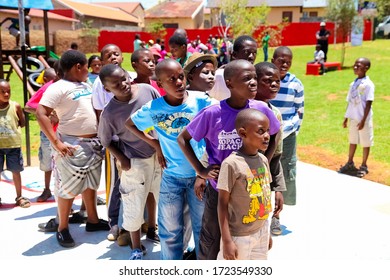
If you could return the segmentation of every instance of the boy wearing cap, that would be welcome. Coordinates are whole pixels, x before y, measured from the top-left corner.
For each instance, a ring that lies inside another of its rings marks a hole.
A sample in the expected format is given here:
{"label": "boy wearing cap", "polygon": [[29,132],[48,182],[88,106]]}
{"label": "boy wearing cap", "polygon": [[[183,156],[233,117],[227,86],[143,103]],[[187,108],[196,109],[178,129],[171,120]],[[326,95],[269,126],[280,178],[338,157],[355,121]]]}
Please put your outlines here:
{"label": "boy wearing cap", "polygon": [[327,60],[328,44],[328,40],[330,35],[330,31],[326,29],[326,24],[325,22],[321,22],[320,25],[320,30],[316,32],[317,45],[318,43],[321,47],[322,52],[323,51],[325,56],[324,59],[325,63]]}

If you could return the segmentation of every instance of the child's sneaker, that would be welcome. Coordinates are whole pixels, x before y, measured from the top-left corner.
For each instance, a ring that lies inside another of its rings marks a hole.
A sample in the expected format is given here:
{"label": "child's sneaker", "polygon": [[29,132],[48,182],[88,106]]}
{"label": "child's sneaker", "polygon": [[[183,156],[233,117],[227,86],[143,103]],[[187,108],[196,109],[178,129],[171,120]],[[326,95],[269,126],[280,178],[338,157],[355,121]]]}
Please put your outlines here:
{"label": "child's sneaker", "polygon": [[131,248],[132,244],[131,239],[130,232],[123,229],[121,229],[119,233],[119,235],[117,239],[117,244],[120,246],[130,246]]}
{"label": "child's sneaker", "polygon": [[357,173],[357,176],[361,178],[368,174],[369,173],[368,171],[368,167],[366,166],[362,166],[364,165],[360,166],[360,167]]}
{"label": "child's sneaker", "polygon": [[281,235],[282,233],[282,232],[279,219],[280,218],[272,217],[271,224],[270,228],[271,234],[276,235]]}
{"label": "child's sneaker", "polygon": [[345,174],[352,174],[357,172],[358,170],[355,166],[353,162],[347,162],[344,166],[340,167],[341,168],[337,171],[340,173]]}
{"label": "child's sneaker", "polygon": [[148,228],[147,235],[146,233],[146,238],[150,241],[157,243],[160,243],[160,240],[158,234],[156,232],[155,228]]}
{"label": "child's sneaker", "polygon": [[129,260],[142,260],[143,258],[143,252],[139,249],[135,249],[131,251],[131,254]]}
{"label": "child's sneaker", "polygon": [[119,229],[118,225],[113,225],[115,226],[112,226],[110,230],[108,236],[107,234],[107,238],[109,241],[113,241],[117,240],[117,239],[119,235]]}

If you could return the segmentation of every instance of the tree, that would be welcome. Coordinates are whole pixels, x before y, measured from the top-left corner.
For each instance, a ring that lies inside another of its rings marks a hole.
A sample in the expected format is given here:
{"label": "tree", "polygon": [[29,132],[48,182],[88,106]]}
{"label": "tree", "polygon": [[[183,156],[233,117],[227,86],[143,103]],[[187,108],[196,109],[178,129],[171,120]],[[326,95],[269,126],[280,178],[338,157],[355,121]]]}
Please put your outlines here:
{"label": "tree", "polygon": [[351,32],[354,19],[357,14],[357,10],[355,6],[355,0],[329,0],[328,5],[326,18],[336,23],[338,27],[337,30],[341,36],[342,40],[341,65],[343,66],[345,58],[345,54],[346,48],[345,44]]}
{"label": "tree", "polygon": [[380,20],[389,15],[390,15],[390,1],[388,0],[378,0],[374,1],[376,2],[378,12],[378,16],[379,20]]}
{"label": "tree", "polygon": [[147,28],[147,32],[148,32],[155,38],[165,38],[165,37],[167,33],[166,29],[161,21],[157,21],[159,22],[153,22],[149,24]]}
{"label": "tree", "polygon": [[260,25],[265,23],[266,18],[270,10],[270,8],[264,4],[260,6],[252,7],[247,7],[248,3],[248,0],[222,0],[219,19],[220,25],[223,30],[223,32],[225,38],[230,27],[235,37],[242,35],[252,35],[253,31],[257,29]]}

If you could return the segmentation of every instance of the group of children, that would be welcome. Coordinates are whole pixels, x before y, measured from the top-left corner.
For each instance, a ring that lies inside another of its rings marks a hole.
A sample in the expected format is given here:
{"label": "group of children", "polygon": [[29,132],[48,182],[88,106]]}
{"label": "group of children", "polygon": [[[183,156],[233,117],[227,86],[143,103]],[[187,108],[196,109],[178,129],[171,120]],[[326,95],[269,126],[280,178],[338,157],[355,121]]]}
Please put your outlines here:
{"label": "group of children", "polygon": [[[278,235],[282,233],[279,218],[284,204],[296,205],[296,138],[303,119],[304,97],[302,83],[290,71],[293,55],[288,47],[279,47],[274,51],[272,63],[264,62],[253,65],[256,59],[257,43],[252,37],[243,35],[237,38],[233,46],[232,61],[218,70],[216,56],[204,54],[187,55],[186,49],[181,50],[183,35],[174,34],[169,42],[177,59],[164,59],[156,65],[151,50],[141,48],[133,53],[131,60],[136,76],[120,67],[123,60],[121,49],[111,43],[102,48],[100,62],[95,58],[88,61],[83,53],[75,50],[65,51],[59,62],[59,80],[48,85],[36,109],[37,119],[43,133],[51,144],[56,198],[58,206],[58,217],[42,227],[53,227],[59,244],[65,247],[75,246],[68,224],[74,198],[81,193],[86,211],[86,231],[109,230],[108,240],[118,240],[122,232],[128,233],[131,250],[130,259],[139,261],[146,252],[141,242],[141,228],[147,215],[147,239],[161,244],[161,259],[168,260],[182,259],[192,236],[195,246],[196,259],[266,259],[268,251],[272,246],[271,234]],[[9,131],[20,133],[13,136],[7,134],[7,142],[14,146],[0,147],[2,163],[6,157],[8,169],[13,172],[18,206],[28,207],[30,202],[21,195],[20,173],[23,169],[21,158],[20,128],[25,124],[21,107],[10,100],[10,87],[8,81],[0,80],[0,114],[6,109],[13,120]],[[356,103],[347,112],[346,119],[362,115],[364,121],[356,121],[354,131],[360,134],[371,120],[371,107],[363,105],[363,94],[370,93],[364,98],[371,106],[373,91],[366,90],[371,84],[365,73],[370,67],[368,59],[359,59],[355,64],[355,72],[359,77],[352,86],[348,99]],[[100,184],[101,166],[104,158],[106,163],[108,210],[109,222],[98,218],[96,206],[96,191]],[[92,86],[88,82],[88,68],[95,63],[99,71]],[[351,145],[349,167],[353,166],[353,153],[360,136]],[[367,149],[360,171],[367,173]],[[272,211],[271,192],[275,193],[275,205]],[[180,55],[175,54],[174,43],[179,47]],[[355,99],[357,90],[360,103]],[[123,221],[119,227],[120,214]],[[373,132],[369,125],[366,130]]]}

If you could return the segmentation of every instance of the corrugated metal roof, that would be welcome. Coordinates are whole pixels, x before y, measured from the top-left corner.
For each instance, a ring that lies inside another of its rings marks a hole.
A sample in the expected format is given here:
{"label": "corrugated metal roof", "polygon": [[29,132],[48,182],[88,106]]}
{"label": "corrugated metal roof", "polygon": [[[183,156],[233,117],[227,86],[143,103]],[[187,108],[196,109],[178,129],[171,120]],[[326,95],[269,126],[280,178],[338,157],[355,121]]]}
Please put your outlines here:
{"label": "corrugated metal roof", "polygon": [[196,15],[193,14],[200,9],[203,5],[203,1],[195,0],[184,0],[180,1],[169,1],[163,2],[145,11],[145,18],[192,18]]}
{"label": "corrugated metal roof", "polygon": [[67,0],[56,0],[57,2],[62,4],[63,6],[68,8],[74,10],[74,12],[80,15],[84,15],[98,18],[102,18],[122,21],[139,23],[136,17],[129,14],[117,8],[114,8],[95,4],[83,3],[76,2]]}
{"label": "corrugated metal roof", "polygon": [[[48,12],[48,19],[52,19],[64,21],[73,22],[79,22],[79,20],[63,16],[59,15],[54,13]],[[33,9],[31,9],[29,13],[30,16],[33,17],[43,18],[44,15],[43,10]],[[0,11],[14,14],[19,14],[18,10],[13,10],[3,9]]]}

